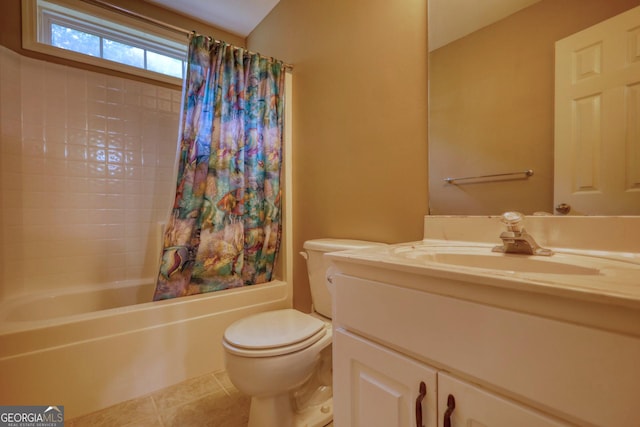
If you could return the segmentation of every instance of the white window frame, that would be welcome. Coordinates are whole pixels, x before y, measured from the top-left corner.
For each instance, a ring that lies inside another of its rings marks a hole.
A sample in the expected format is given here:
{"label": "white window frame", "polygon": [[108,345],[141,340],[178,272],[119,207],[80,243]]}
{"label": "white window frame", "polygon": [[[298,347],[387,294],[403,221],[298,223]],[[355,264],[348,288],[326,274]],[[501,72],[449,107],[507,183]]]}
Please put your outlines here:
{"label": "white window frame", "polygon": [[164,55],[185,60],[187,52],[187,37],[172,31],[77,0],[22,0],[22,44],[25,49],[84,63],[178,85],[182,85],[182,79],[176,77],[86,54],[56,47],[51,45],[50,23],[56,23],[101,37]]}

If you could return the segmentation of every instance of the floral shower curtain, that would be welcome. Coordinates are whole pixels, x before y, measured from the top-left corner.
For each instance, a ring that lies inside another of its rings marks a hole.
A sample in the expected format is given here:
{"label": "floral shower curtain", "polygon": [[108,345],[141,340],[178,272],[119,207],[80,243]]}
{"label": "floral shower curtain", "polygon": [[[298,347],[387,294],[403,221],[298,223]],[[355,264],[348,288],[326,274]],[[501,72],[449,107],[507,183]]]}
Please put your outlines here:
{"label": "floral shower curtain", "polygon": [[284,64],[207,37],[193,35],[190,40],[187,71],[184,83],[183,108],[176,197],[171,216],[166,227],[161,264],[154,300],[164,299],[266,282],[270,280],[279,247],[281,232],[280,178],[284,104]]}

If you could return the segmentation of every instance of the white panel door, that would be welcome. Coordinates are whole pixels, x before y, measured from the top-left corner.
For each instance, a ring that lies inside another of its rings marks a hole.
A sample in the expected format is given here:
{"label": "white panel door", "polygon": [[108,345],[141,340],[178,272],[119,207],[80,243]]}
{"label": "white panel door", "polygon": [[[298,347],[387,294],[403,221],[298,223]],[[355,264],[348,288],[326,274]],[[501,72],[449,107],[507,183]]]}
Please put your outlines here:
{"label": "white panel door", "polygon": [[438,426],[463,427],[567,427],[570,425],[549,417],[541,413],[496,395],[444,373],[438,373],[438,411],[440,419]]}
{"label": "white panel door", "polygon": [[556,42],[554,205],[567,204],[571,206],[571,214],[640,215],[640,6],[624,13]]}
{"label": "white panel door", "polygon": [[[437,422],[436,371],[414,360],[337,328],[334,334],[334,365],[333,369],[334,385],[334,427],[414,427],[418,425],[426,427],[435,427]],[[416,419],[417,406],[422,413],[422,422]]]}

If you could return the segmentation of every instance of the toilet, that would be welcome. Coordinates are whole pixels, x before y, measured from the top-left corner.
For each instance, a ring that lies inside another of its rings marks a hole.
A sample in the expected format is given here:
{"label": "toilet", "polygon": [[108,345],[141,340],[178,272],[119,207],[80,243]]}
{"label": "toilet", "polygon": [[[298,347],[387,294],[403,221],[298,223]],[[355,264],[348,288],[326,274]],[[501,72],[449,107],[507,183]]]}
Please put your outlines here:
{"label": "toilet", "polygon": [[332,340],[332,301],[327,279],[329,262],[323,258],[323,253],[381,245],[381,243],[341,239],[317,239],[304,242],[302,255],[306,259],[313,307],[313,312],[308,314],[292,309],[284,309],[260,313],[238,320],[227,328],[223,337],[226,370],[231,381],[238,390],[252,397],[248,427],[323,427],[330,423],[333,417],[331,344]]}

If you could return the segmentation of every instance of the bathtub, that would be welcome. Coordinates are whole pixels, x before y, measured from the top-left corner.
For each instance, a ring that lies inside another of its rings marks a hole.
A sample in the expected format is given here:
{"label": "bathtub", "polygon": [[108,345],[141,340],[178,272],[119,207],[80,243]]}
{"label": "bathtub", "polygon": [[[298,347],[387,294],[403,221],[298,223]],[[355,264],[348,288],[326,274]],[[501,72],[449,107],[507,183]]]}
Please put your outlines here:
{"label": "bathtub", "polygon": [[249,314],[291,306],[291,288],[286,282],[278,281],[242,288],[155,302],[151,302],[154,286],[150,280],[69,289],[51,293],[15,298],[0,304],[0,405],[65,405],[65,418],[69,419],[137,397],[192,377],[224,369],[221,339],[225,328],[234,321]]}

